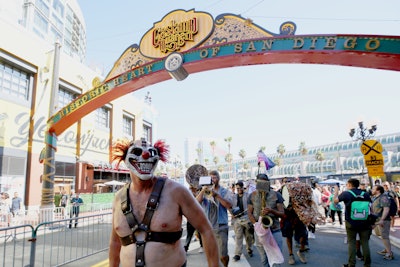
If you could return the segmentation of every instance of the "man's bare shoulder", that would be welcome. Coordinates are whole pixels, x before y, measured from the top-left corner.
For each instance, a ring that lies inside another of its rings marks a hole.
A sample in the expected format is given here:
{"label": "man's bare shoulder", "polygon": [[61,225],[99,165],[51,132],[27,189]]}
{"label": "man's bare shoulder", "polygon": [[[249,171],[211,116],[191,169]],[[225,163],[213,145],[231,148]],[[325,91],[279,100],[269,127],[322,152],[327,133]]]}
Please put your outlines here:
{"label": "man's bare shoulder", "polygon": [[168,191],[172,191],[174,194],[183,193],[188,194],[190,193],[188,188],[187,188],[183,185],[179,183],[167,178],[165,184],[165,186]]}
{"label": "man's bare shoulder", "polygon": [[121,203],[122,198],[123,199],[126,199],[128,195],[127,189],[128,187],[128,185],[126,185],[124,186],[116,192],[113,200],[113,203]]}

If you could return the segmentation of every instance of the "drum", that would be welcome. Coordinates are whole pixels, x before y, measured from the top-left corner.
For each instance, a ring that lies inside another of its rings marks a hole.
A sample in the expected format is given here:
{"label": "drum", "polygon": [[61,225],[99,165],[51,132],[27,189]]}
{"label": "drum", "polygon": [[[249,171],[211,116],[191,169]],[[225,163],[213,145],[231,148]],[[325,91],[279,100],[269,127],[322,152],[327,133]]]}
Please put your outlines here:
{"label": "drum", "polygon": [[188,184],[195,188],[199,188],[199,180],[201,176],[207,176],[208,174],[208,170],[202,165],[198,164],[194,164],[188,168],[185,174],[185,178]]}

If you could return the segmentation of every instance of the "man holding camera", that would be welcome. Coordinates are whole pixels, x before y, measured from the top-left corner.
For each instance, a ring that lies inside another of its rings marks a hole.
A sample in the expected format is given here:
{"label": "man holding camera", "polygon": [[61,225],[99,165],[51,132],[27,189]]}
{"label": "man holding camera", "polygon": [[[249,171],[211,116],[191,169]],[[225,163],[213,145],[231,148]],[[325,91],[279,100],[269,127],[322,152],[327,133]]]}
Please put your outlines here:
{"label": "man holding camera", "polygon": [[203,207],[209,206],[209,209],[216,205],[216,223],[213,223],[212,214],[208,213],[208,217],[213,227],[214,231],[216,237],[219,250],[220,259],[224,267],[228,266],[229,261],[228,248],[228,234],[229,230],[228,219],[228,211],[232,206],[232,201],[233,195],[231,191],[219,185],[220,177],[219,172],[215,170],[209,172],[211,180],[212,186],[208,186],[200,181],[199,184],[203,186],[202,189],[196,198],[200,202]]}
{"label": "man holding camera", "polygon": [[244,184],[242,181],[238,181],[235,185],[236,191],[235,197],[233,199],[233,203],[231,212],[232,214],[232,222],[234,227],[235,237],[235,255],[233,258],[234,261],[239,261],[242,253],[243,245],[243,240],[245,237],[246,243],[246,249],[249,256],[252,257],[253,255],[252,247],[254,243],[254,228],[248,217],[247,212],[247,208],[248,194],[244,192]]}

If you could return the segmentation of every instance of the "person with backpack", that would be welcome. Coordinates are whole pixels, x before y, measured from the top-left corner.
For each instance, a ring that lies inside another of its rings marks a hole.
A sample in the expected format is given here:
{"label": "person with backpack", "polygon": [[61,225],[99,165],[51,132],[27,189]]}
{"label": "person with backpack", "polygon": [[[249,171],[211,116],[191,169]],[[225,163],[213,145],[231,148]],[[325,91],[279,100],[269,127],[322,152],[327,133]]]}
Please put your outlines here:
{"label": "person with backpack", "polygon": [[399,198],[398,198],[396,193],[391,189],[391,184],[390,186],[389,182],[385,181],[382,185],[385,191],[385,194],[387,194],[389,198],[390,202],[390,206],[389,215],[391,219],[391,231],[395,231],[394,229],[395,217],[397,213],[399,206]]}
{"label": "person with backpack", "polygon": [[379,218],[376,224],[375,233],[379,236],[380,234],[384,247],[383,251],[378,251],[377,253],[384,256],[383,258],[387,260],[393,260],[394,258],[393,253],[391,249],[391,244],[389,236],[390,234],[390,229],[391,219],[389,215],[390,207],[390,201],[388,196],[385,192],[383,186],[379,185],[375,185],[372,190],[373,198],[374,198],[372,208],[373,213]]}
{"label": "person with backpack", "polygon": [[334,203],[344,202],[345,208],[345,223],[348,245],[348,263],[343,265],[343,267],[355,267],[356,263],[356,236],[359,235],[363,253],[364,267],[371,267],[371,257],[369,243],[370,236],[372,232],[372,228],[371,224],[368,220],[371,200],[370,195],[358,188],[360,183],[358,179],[350,178],[347,182],[346,186],[347,190],[338,195],[339,191],[339,187],[336,184],[334,192]]}

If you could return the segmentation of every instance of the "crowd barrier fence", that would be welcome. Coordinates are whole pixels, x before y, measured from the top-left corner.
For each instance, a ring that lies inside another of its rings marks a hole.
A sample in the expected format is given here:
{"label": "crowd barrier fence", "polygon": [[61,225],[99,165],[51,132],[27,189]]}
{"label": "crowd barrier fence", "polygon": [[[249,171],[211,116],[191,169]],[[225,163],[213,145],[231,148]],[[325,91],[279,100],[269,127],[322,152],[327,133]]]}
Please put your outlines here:
{"label": "crowd barrier fence", "polygon": [[[80,217],[69,218],[69,209],[60,207],[54,208],[33,210],[27,211],[17,214],[11,218],[10,223],[4,226],[4,220],[0,228],[0,266],[42,267],[55,266],[61,266],[95,254],[104,251],[108,249],[112,220],[111,204],[92,204],[80,206]],[[41,218],[49,218],[48,216],[54,219],[50,221],[41,222]]]}

